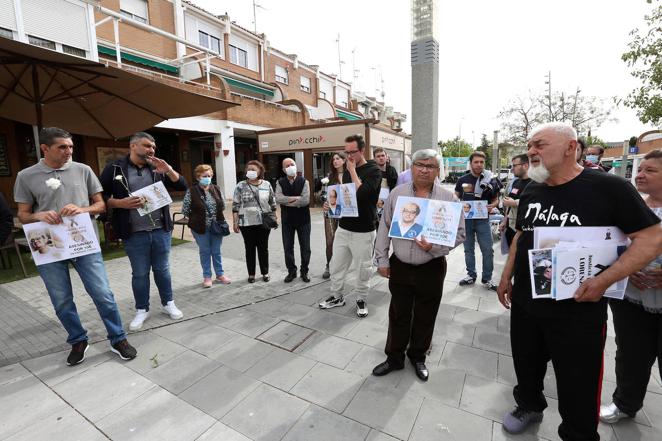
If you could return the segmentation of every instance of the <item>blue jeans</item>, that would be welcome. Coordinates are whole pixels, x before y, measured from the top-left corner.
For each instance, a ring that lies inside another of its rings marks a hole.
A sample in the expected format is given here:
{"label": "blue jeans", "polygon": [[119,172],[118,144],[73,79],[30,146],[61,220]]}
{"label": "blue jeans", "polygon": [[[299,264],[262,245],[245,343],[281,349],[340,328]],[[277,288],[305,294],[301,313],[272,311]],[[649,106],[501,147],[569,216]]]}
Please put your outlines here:
{"label": "blue jeans", "polygon": [[57,316],[68,334],[67,343],[72,345],[88,339],[86,330],[81,323],[74,301],[69,269],[68,264],[72,264],[79,275],[88,294],[92,299],[106,328],[110,342],[114,344],[126,338],[122,325],[119,310],[109,285],[107,276],[101,253],[96,253],[72,259],[37,266],[38,271],[46,287]]}
{"label": "blue jeans", "polygon": [[200,263],[203,271],[203,278],[212,278],[211,264],[213,264],[215,274],[218,277],[224,274],[222,265],[221,248],[223,236],[221,235],[211,234],[208,227],[203,235],[192,231],[192,233],[199,248]]}
{"label": "blue jeans", "polygon": [[171,233],[162,228],[157,230],[136,232],[124,241],[124,247],[130,261],[132,270],[132,286],[136,309],[149,310],[150,284],[150,269],[151,267],[163,306],[173,299],[171,279],[169,268],[169,256],[171,245]]}
{"label": "blue jeans", "polygon": [[475,262],[475,238],[477,238],[482,255],[482,282],[486,282],[492,280],[493,268],[493,243],[490,225],[488,219],[468,219],[465,221],[466,235],[466,239],[464,243],[465,262],[468,275],[476,280],[477,276]]}

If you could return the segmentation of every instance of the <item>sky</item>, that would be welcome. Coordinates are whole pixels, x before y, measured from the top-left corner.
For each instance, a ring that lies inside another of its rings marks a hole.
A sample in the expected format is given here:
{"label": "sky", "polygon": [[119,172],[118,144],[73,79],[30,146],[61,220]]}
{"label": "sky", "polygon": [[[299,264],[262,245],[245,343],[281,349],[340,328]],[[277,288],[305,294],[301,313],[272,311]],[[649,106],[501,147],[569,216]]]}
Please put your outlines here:
{"label": "sky", "polygon": [[[653,7],[644,0],[438,0],[437,39],[440,45],[439,139],[449,139],[459,135],[471,144],[479,145],[481,133],[486,133],[491,141],[493,132],[501,127],[497,114],[515,97],[547,92],[546,76],[551,70],[552,90],[572,94],[579,88],[583,95],[601,97],[610,105],[614,96],[624,97],[639,84],[620,57],[627,49],[631,29],[644,26],[644,16]],[[353,88],[373,96],[383,89],[386,104],[408,115],[405,131],[411,128],[410,0],[257,0],[257,33],[265,33],[271,46],[288,53],[296,53],[305,64],[318,64],[324,73],[338,73],[342,68],[342,79],[353,83]],[[619,106],[612,114],[613,120],[592,131],[604,141],[620,142],[654,127],[644,125],[637,118],[634,110]],[[250,30],[254,29],[252,0],[192,0],[198,5],[215,14],[228,13],[233,21]],[[340,35],[340,66],[338,60],[338,35]]]}

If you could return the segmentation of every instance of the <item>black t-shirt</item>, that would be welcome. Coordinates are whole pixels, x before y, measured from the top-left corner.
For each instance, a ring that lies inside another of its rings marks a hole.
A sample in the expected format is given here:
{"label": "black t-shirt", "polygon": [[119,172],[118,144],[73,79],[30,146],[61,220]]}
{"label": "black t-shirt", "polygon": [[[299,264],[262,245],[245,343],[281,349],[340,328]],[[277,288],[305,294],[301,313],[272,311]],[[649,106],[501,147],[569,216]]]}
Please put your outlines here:
{"label": "black t-shirt", "polygon": [[512,187],[508,195],[508,197],[516,200],[520,198],[523,192],[527,185],[531,182],[531,178],[525,179],[516,179],[513,183]]}
{"label": "black t-shirt", "polygon": [[[457,184],[456,182],[455,190],[459,195],[459,200],[485,200],[490,202],[494,199],[498,192],[498,188],[495,187],[495,184],[498,187],[497,181],[493,179],[489,182],[493,188],[492,190],[488,189],[481,190],[480,188],[476,189],[477,177],[470,173],[467,173],[459,178]],[[463,184],[470,184],[466,191],[464,191]],[[481,194],[476,196],[477,191]],[[481,183],[486,181],[482,180]]]}
{"label": "black t-shirt", "polygon": [[552,299],[532,299],[528,251],[533,248],[534,227],[551,226],[580,226],[584,227],[601,226],[617,226],[627,235],[659,223],[660,219],[650,210],[634,187],[624,179],[601,171],[585,169],[576,178],[562,185],[554,186],[532,182],[526,187],[520,198],[516,229],[523,232],[518,242],[515,263],[513,295],[512,301],[532,314],[541,317],[558,317],[573,318],[585,321],[607,321],[607,303],[605,298],[598,302],[577,302],[572,299],[560,301]]}
{"label": "black t-shirt", "polygon": [[[369,232],[375,230],[376,210],[376,206],[380,190],[382,176],[381,171],[373,160],[369,160],[363,165],[356,168],[357,174],[362,183],[357,192],[357,200],[359,215],[358,217],[342,217],[339,222],[339,226],[346,230],[354,232]],[[352,182],[349,171],[345,171],[343,177],[343,182],[348,183]]]}

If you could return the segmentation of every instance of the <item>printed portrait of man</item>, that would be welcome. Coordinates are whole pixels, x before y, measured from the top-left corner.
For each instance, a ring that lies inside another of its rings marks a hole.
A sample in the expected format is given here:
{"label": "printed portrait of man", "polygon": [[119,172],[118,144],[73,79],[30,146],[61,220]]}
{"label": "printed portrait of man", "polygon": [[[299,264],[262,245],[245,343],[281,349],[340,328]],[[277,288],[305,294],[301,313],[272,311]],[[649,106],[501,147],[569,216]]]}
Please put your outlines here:
{"label": "printed portrait of man", "polygon": [[394,237],[399,237],[413,239],[419,236],[423,230],[423,225],[416,222],[418,217],[421,213],[421,209],[419,205],[413,202],[408,202],[402,206],[399,220],[393,221],[391,228],[391,235]]}

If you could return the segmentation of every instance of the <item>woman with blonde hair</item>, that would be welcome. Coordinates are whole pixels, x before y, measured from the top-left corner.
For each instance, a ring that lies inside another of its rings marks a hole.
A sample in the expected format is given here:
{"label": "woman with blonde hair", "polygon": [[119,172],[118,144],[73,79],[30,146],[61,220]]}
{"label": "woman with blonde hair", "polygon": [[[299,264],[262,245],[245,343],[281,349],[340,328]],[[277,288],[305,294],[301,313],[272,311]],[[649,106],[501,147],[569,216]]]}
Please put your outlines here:
{"label": "woman with blonde hair", "polygon": [[212,284],[212,263],[217,282],[224,284],[231,284],[230,278],[224,274],[222,263],[221,248],[223,236],[230,233],[223,212],[225,204],[220,188],[216,185],[212,184],[213,170],[211,166],[206,164],[201,164],[195,168],[194,175],[197,182],[188,189],[184,198],[182,212],[188,219],[187,225],[191,230],[199,249],[200,262],[203,274],[203,288],[210,288]]}

